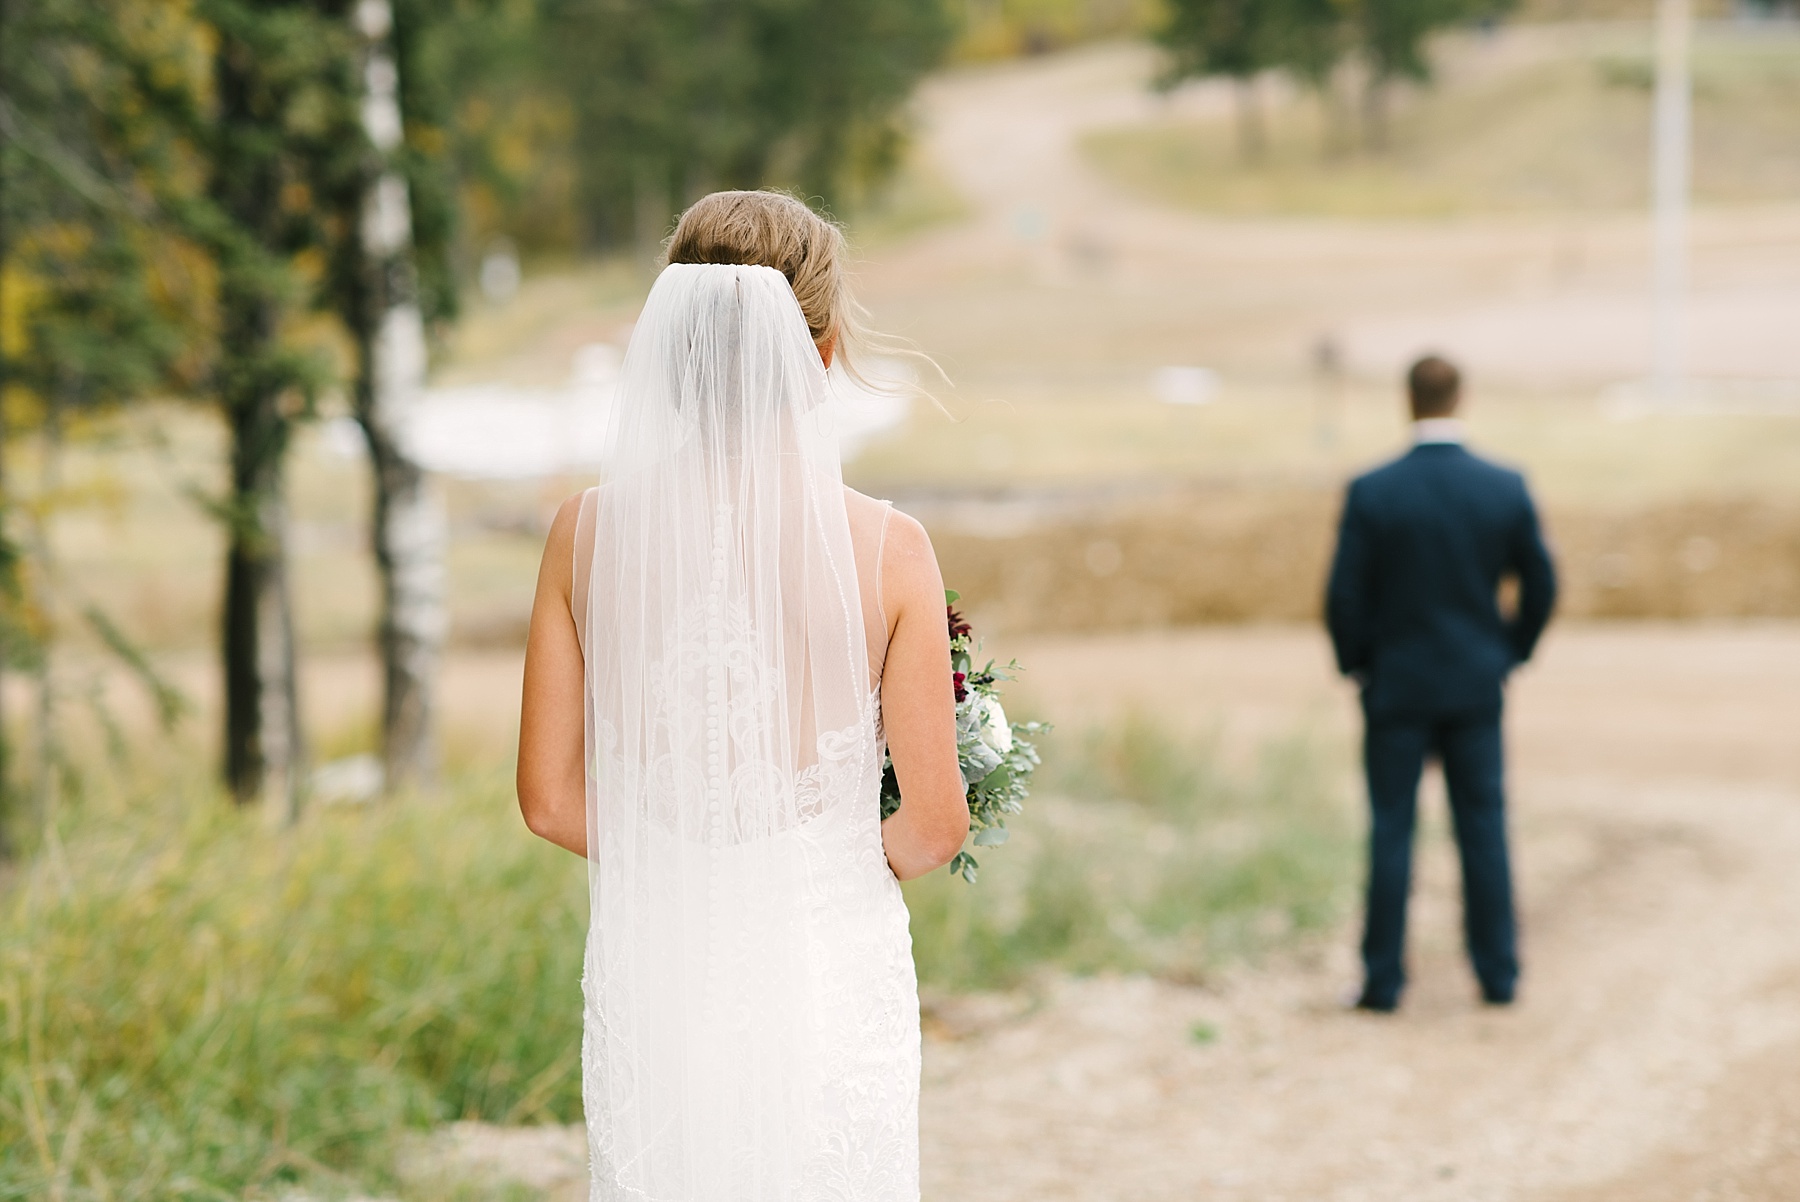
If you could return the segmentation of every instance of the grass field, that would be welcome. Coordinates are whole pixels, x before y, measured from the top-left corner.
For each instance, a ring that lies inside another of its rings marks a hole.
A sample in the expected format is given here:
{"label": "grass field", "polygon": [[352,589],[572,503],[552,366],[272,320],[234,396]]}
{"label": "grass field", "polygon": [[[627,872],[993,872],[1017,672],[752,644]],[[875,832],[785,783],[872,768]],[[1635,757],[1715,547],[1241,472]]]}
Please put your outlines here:
{"label": "grass field", "polygon": [[[1315,97],[1266,86],[1270,147],[1261,163],[1245,164],[1229,120],[1188,121],[1092,133],[1083,146],[1092,163],[1130,189],[1164,203],[1216,213],[1408,218],[1518,211],[1618,210],[1643,206],[1648,194],[1650,47],[1646,30],[1595,26],[1582,34],[1559,28],[1540,37],[1517,33],[1504,44],[1467,34],[1439,43],[1439,84],[1398,96],[1387,152],[1355,155],[1331,147],[1325,108]],[[1701,29],[1694,62],[1694,188],[1699,204],[1789,201],[1800,194],[1800,161],[1790,151],[1800,133],[1800,36],[1784,27],[1736,28],[1722,23]]]}

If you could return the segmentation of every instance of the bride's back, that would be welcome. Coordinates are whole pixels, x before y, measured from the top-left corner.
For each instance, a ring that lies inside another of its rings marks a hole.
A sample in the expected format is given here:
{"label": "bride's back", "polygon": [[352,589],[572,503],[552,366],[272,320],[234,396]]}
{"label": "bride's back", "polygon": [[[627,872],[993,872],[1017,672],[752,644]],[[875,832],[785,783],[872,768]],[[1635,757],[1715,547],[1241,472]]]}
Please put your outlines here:
{"label": "bride's back", "polygon": [[[871,498],[846,486],[843,491],[854,557],[871,688],[880,684],[894,617],[883,595],[884,583],[883,566],[894,509],[891,502]],[[593,560],[593,527],[601,489],[592,487],[580,497],[572,567],[571,612],[578,615],[586,611]],[[578,622],[585,654],[585,627]]]}

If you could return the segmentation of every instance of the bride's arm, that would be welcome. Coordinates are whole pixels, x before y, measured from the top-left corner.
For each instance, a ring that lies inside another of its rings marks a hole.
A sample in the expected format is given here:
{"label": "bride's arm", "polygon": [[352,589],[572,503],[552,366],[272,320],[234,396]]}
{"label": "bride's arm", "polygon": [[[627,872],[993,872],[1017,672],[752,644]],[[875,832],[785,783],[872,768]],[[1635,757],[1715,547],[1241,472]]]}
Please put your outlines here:
{"label": "bride's arm", "polygon": [[910,517],[893,513],[882,554],[883,604],[893,623],[882,678],[882,707],[884,727],[902,798],[901,807],[881,825],[888,863],[898,878],[910,880],[946,863],[960,850],[968,831],[969,815],[957,756],[953,686],[942,577],[925,530]]}
{"label": "bride's arm", "polygon": [[516,786],[523,819],[533,833],[578,855],[586,855],[586,786],[584,762],[584,662],[571,610],[574,545],[581,496],[563,503],[552,526],[540,568],[526,651]]}

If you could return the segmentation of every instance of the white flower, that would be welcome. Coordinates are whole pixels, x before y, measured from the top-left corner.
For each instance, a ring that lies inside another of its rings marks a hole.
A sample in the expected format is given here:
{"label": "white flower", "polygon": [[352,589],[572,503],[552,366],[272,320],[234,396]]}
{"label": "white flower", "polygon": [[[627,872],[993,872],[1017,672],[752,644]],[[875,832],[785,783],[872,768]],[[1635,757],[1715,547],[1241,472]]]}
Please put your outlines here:
{"label": "white flower", "polygon": [[1003,756],[1012,750],[1013,736],[1006,716],[997,698],[987,697],[981,700],[979,733],[983,743]]}

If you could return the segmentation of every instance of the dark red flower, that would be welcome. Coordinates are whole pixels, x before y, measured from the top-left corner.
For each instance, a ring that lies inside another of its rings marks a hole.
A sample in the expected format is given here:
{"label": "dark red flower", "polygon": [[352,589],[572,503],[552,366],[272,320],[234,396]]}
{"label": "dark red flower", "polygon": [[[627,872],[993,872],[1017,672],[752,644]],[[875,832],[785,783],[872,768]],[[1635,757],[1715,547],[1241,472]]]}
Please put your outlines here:
{"label": "dark red flower", "polygon": [[967,696],[966,681],[968,676],[961,671],[953,673],[953,679],[954,695],[956,702],[960,703],[966,700]]}
{"label": "dark red flower", "polygon": [[952,607],[946,606],[950,638],[954,638],[971,635],[971,627]]}

